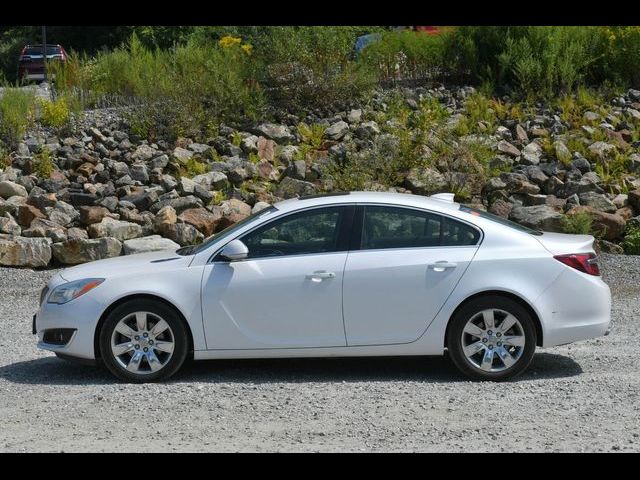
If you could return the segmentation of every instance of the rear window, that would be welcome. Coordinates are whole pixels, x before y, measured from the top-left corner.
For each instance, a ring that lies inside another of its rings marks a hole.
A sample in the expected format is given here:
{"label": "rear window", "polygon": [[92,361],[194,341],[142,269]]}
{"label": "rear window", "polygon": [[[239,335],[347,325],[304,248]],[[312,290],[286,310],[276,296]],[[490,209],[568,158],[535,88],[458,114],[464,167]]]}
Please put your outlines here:
{"label": "rear window", "polygon": [[[43,46],[29,46],[24,50],[24,55],[43,55]],[[46,46],[47,55],[55,55],[61,53],[61,48],[57,46]]]}
{"label": "rear window", "polygon": [[496,215],[492,214],[488,212],[464,205],[460,205],[460,210],[475,216],[487,219],[514,229],[537,236],[542,235],[542,232],[537,230],[531,229],[517,223]]}

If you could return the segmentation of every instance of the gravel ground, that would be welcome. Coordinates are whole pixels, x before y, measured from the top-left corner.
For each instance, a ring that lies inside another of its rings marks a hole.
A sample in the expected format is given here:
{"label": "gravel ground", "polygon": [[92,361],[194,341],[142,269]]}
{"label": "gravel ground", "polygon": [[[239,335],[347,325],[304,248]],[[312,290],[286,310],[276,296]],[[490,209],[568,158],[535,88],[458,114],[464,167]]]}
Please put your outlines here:
{"label": "gravel ground", "polygon": [[601,267],[613,293],[613,332],[609,337],[538,351],[528,372],[511,383],[472,383],[460,377],[446,358],[334,359],[215,361],[193,363],[166,384],[121,385],[100,369],[70,364],[36,348],[29,319],[36,308],[39,289],[53,271],[0,270],[0,451],[475,451],[640,451],[640,364],[638,327],[640,299],[640,257],[601,255]]}

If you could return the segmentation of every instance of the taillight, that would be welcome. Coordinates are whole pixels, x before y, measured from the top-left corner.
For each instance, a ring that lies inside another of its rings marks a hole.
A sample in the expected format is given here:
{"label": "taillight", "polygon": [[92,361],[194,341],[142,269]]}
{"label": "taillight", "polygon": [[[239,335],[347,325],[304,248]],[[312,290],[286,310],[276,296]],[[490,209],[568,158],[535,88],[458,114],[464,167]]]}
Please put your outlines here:
{"label": "taillight", "polygon": [[600,275],[599,268],[595,254],[591,253],[582,253],[580,254],[571,254],[554,256],[555,259],[563,263],[584,273],[596,276]]}

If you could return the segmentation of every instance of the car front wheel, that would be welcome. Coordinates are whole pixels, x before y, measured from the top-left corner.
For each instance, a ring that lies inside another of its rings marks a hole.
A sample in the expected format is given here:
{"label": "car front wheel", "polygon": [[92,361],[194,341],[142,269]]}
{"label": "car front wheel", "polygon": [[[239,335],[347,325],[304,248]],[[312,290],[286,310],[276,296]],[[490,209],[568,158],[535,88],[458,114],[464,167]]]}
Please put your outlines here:
{"label": "car front wheel", "polygon": [[114,309],[107,317],[101,331],[99,341],[101,355],[105,366],[117,377],[128,382],[142,383],[167,379],[183,365],[188,351],[188,338],[184,324],[174,310],[160,303],[149,300],[133,300]]}
{"label": "car front wheel", "polygon": [[510,379],[522,373],[532,361],[536,345],[536,329],[530,314],[518,303],[506,297],[490,296],[472,300],[457,311],[452,318],[447,338],[447,345],[451,359],[461,372],[472,379],[498,381]]}

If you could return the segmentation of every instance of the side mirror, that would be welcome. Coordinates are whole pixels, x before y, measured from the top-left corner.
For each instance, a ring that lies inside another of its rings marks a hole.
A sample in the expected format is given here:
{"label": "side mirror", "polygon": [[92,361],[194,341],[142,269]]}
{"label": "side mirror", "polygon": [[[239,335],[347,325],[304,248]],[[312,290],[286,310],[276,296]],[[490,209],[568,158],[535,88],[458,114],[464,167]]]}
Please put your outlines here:
{"label": "side mirror", "polygon": [[247,246],[241,241],[236,239],[228,243],[222,250],[219,254],[220,258],[227,261],[233,261],[245,259],[248,257],[249,251]]}

